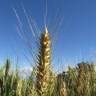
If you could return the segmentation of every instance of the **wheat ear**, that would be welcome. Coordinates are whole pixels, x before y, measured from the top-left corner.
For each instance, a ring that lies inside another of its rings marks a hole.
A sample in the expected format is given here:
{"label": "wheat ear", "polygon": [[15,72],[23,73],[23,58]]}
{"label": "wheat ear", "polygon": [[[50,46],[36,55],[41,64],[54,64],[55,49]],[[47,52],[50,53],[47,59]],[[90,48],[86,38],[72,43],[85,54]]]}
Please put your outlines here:
{"label": "wheat ear", "polygon": [[51,57],[51,47],[50,49],[51,45],[51,42],[48,30],[46,29],[48,28],[45,28],[45,32],[41,34],[40,42],[39,53],[37,59],[38,60],[37,63],[38,64],[37,69],[37,77],[36,86],[37,92],[39,96],[47,96],[45,95],[47,90],[49,77],[50,63],[51,59],[50,61]]}

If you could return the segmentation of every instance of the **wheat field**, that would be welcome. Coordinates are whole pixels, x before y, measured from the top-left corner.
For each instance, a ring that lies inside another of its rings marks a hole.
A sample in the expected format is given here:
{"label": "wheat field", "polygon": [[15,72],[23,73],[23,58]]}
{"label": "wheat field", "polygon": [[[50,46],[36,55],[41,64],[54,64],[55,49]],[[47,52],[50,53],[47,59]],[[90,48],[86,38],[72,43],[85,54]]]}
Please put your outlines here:
{"label": "wheat field", "polygon": [[51,66],[51,59],[52,55],[51,50],[52,52],[51,45],[51,40],[50,35],[47,29],[46,27],[44,32],[40,35],[38,52],[37,57],[36,64],[35,68],[32,68],[35,70],[32,70],[30,76],[29,76],[26,78],[21,78],[20,75],[19,70],[17,67],[16,70],[11,70],[11,65],[12,65],[9,59],[7,59],[5,64],[0,68],[0,96],[96,96],[96,72],[94,68],[95,64],[89,64],[88,62],[84,62],[78,63],[76,67],[74,68],[73,68],[69,66],[67,71],[65,71],[61,72],[63,73],[57,74],[52,70]]}

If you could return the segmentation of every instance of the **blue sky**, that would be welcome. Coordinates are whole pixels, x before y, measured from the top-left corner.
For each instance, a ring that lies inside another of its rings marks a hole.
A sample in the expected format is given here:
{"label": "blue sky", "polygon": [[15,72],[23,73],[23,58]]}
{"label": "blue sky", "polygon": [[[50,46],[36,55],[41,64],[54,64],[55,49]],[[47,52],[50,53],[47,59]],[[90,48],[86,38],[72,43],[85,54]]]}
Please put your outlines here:
{"label": "blue sky", "polygon": [[[57,40],[53,45],[54,47],[53,55],[53,59],[54,65],[58,65],[58,63],[63,64],[60,66],[66,66],[69,64],[73,66],[77,63],[82,60],[89,61],[94,61],[95,63],[96,43],[96,0],[47,0],[47,14],[46,21],[49,31],[52,35],[52,37],[54,37],[54,33],[58,39]],[[30,56],[31,55],[27,52],[27,48],[23,41],[20,38],[17,33],[16,26],[18,25],[18,21],[16,17],[16,15],[13,11],[13,8],[15,8],[20,17],[20,19],[24,25],[24,30],[28,31],[27,34],[30,38],[30,41],[34,42],[34,37],[32,36],[31,38],[31,34],[29,28],[28,30],[28,25],[24,14],[24,10],[22,10],[22,4],[26,10],[27,13],[30,17],[31,15],[33,20],[34,19],[41,31],[42,30],[43,32],[44,28],[44,16],[46,12],[46,0],[1,0],[0,3],[0,62],[8,57],[12,58],[14,61],[18,55],[21,66],[23,65],[28,66],[28,63],[23,54],[25,51],[25,53],[29,58]],[[56,25],[57,24],[56,30],[52,31],[51,29],[55,29],[53,28],[54,26],[52,25]],[[61,24],[59,27],[59,24],[62,19],[63,18],[62,26]],[[55,19],[57,15],[57,19],[55,21]],[[57,36],[56,34],[57,31]],[[58,21],[59,19],[59,23]]]}

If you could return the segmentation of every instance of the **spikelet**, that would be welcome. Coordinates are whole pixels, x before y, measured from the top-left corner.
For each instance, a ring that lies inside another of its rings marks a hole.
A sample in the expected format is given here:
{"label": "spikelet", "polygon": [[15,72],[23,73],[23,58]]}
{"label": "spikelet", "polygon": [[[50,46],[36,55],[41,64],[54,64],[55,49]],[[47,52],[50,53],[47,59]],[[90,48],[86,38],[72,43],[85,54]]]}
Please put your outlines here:
{"label": "spikelet", "polygon": [[46,90],[47,92],[47,90],[49,78],[50,65],[51,51],[50,47],[51,43],[49,34],[47,28],[46,28],[44,33],[41,34],[40,42],[39,53],[37,59],[38,59],[37,63],[38,61],[37,72],[37,77],[36,86],[37,92],[39,96],[47,96],[44,94],[47,94]]}

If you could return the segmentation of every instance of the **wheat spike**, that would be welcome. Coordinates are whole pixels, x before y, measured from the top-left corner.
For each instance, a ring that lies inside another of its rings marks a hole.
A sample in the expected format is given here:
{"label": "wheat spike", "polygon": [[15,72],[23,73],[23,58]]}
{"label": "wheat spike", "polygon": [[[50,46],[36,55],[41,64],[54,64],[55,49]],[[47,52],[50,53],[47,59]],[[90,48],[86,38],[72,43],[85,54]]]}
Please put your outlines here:
{"label": "wheat spike", "polygon": [[21,93],[22,90],[22,86],[23,88],[22,84],[22,80],[18,80],[17,88],[16,92],[16,96],[22,96],[22,91]]}
{"label": "wheat spike", "polygon": [[47,89],[49,76],[50,64],[51,59],[50,61],[51,57],[51,47],[50,49],[51,42],[48,30],[46,29],[48,28],[45,28],[45,32],[41,34],[40,43],[39,51],[38,58],[37,74],[37,78],[36,85],[37,92],[39,96],[45,96]]}
{"label": "wheat spike", "polygon": [[57,77],[57,90],[56,88],[57,92],[56,96],[68,96],[67,93],[66,84],[63,78],[64,78],[63,75],[64,74],[59,74]]}
{"label": "wheat spike", "polygon": [[66,85],[64,81],[63,80],[60,91],[60,96],[67,96],[67,94]]}

